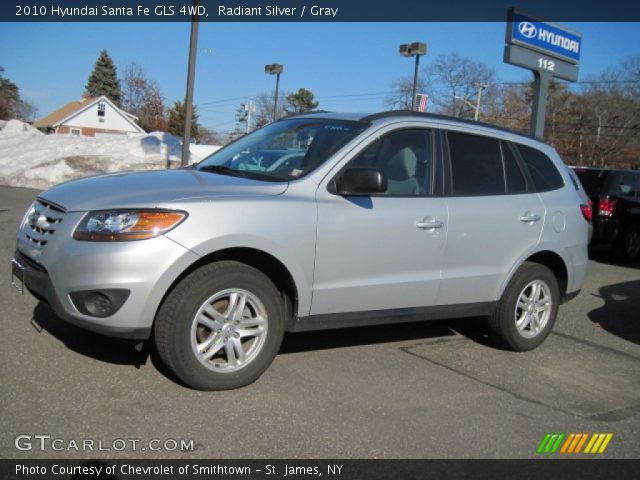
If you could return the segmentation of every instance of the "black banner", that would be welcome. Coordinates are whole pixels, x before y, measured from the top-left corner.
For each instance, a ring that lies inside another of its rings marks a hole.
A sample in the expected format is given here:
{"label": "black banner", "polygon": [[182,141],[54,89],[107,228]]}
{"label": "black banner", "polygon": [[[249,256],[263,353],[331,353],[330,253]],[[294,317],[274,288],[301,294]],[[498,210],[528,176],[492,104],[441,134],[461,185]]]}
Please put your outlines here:
{"label": "black banner", "polygon": [[439,479],[456,480],[541,479],[547,480],[560,479],[626,479],[637,478],[640,460],[338,460],[215,460],[211,459],[167,460],[0,460],[0,479],[70,480],[85,479],[120,480],[127,479],[219,479],[272,480],[279,479],[298,480],[316,478],[328,480],[422,480]]}
{"label": "black banner", "polygon": [[623,21],[627,22],[640,21],[640,3],[627,0],[611,0],[607,2],[599,2],[579,0],[481,0],[394,0],[223,0],[201,0],[199,6],[194,6],[193,1],[113,0],[18,0],[14,2],[0,2],[0,21],[7,22],[170,22],[191,21],[192,15],[197,13],[200,21],[209,22],[431,22],[454,21],[504,21],[508,7],[514,7],[531,12],[548,21]]}

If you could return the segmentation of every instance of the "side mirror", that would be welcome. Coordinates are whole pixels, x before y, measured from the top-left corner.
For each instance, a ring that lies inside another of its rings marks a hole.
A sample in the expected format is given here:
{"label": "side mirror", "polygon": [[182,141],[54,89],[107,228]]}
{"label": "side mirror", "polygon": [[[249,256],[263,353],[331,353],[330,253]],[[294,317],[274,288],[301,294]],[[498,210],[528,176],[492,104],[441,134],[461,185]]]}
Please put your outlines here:
{"label": "side mirror", "polygon": [[387,178],[385,174],[374,168],[360,167],[353,167],[345,170],[335,182],[334,190],[338,195],[347,196],[367,196],[373,194],[386,192],[387,188]]}

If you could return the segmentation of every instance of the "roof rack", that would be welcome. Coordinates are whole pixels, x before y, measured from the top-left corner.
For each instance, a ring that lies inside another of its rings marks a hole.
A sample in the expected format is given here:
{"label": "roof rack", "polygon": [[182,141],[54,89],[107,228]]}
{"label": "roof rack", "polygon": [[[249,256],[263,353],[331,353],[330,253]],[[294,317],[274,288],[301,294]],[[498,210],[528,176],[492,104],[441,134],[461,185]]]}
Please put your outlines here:
{"label": "roof rack", "polygon": [[444,115],[424,112],[418,112],[407,110],[391,110],[369,115],[360,119],[364,121],[374,121],[374,120],[400,116],[401,117],[415,117],[438,120],[444,120],[471,125],[481,126],[517,135],[538,141],[544,141],[539,138],[507,128],[483,122]]}

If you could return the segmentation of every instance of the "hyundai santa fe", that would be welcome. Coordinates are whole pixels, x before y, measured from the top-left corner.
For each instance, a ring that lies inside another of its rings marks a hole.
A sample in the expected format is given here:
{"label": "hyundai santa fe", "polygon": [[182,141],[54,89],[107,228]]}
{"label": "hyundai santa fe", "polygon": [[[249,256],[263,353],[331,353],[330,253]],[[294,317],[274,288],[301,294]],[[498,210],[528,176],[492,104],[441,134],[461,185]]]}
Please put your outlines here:
{"label": "hyundai santa fe", "polygon": [[586,274],[590,205],[554,149],[539,140],[484,124],[428,114],[387,112],[373,115],[316,113],[282,119],[243,137],[192,167],[172,170],[107,174],[64,183],[41,194],[27,211],[18,230],[12,281],[49,304],[60,319],[99,333],[136,341],[152,340],[164,364],[192,388],[214,390],[235,388],[254,382],[274,360],[285,332],[464,317],[486,317],[492,338],[501,347],[521,352],[537,347],[550,334],[560,303],[578,294]]}

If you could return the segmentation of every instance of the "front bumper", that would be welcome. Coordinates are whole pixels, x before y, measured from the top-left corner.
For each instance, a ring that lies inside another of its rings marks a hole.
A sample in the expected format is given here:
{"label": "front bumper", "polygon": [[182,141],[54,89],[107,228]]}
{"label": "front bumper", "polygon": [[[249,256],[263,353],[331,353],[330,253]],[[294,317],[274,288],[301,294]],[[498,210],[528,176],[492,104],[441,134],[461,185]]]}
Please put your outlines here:
{"label": "front bumper", "polygon": [[[63,221],[56,225],[55,233],[48,236],[46,246],[35,245],[22,229],[18,232],[15,259],[23,268],[23,285],[38,299],[50,305],[57,317],[81,328],[113,337],[135,340],[144,340],[149,338],[156,312],[166,293],[178,277],[201,257],[162,235],[148,240],[121,242],[99,242],[77,241],[72,238],[73,230],[84,215],[80,212],[67,212]],[[93,316],[77,308],[72,299],[72,293],[91,291],[100,292],[119,290],[129,291],[126,300],[114,314],[104,317]]]}
{"label": "front bumper", "polygon": [[87,321],[81,314],[69,311],[59,299],[46,269],[16,250],[13,260],[22,266],[23,285],[34,297],[50,306],[58,318],[87,330],[113,337],[131,340],[145,340],[149,338],[151,331],[151,327],[130,327],[114,326],[107,323],[97,323],[93,321]]}

